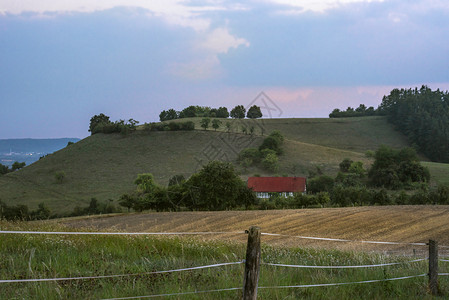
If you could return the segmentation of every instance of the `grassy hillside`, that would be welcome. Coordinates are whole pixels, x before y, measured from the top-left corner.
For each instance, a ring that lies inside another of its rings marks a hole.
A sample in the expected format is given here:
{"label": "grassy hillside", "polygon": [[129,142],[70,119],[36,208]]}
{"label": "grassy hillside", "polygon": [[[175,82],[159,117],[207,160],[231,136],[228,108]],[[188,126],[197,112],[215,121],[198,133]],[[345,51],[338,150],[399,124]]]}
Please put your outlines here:
{"label": "grassy hillside", "polygon": [[[383,117],[368,117],[366,118],[334,119],[288,119],[228,120],[232,125],[231,132],[227,133],[224,122],[218,132],[211,129],[205,131],[200,129],[189,132],[145,132],[142,128],[129,136],[96,134],[59,151],[19,171],[0,177],[0,199],[9,205],[18,204],[26,204],[32,209],[36,208],[38,203],[43,202],[55,212],[62,213],[72,211],[75,206],[86,206],[93,196],[101,201],[111,200],[116,202],[120,195],[135,190],[133,182],[138,173],[152,173],[159,184],[166,185],[170,177],[177,174],[182,174],[187,177],[200,169],[202,165],[213,159],[235,162],[239,151],[247,147],[258,147],[265,136],[275,129],[280,130],[286,138],[284,146],[285,154],[279,158],[280,169],[274,175],[307,175],[309,170],[315,170],[318,165],[325,173],[336,174],[339,164],[345,157],[363,161],[367,166],[370,162],[364,155],[365,150],[375,150],[381,143],[396,147],[408,146],[403,136],[392,129]],[[273,175],[254,167],[247,169],[237,167],[243,179],[256,173],[263,175]],[[253,136],[241,133],[241,126],[255,126],[255,132]],[[54,176],[58,172],[65,172],[65,180],[58,184]],[[194,118],[198,129],[201,118]]]}

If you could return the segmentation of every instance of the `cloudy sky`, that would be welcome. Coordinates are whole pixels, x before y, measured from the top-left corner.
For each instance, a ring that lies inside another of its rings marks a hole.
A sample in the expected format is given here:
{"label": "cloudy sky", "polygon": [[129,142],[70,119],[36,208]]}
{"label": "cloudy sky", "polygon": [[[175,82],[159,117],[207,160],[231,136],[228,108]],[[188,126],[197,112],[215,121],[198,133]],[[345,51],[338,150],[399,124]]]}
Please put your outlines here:
{"label": "cloudy sky", "polygon": [[384,95],[394,88],[428,85],[433,89],[449,90],[449,2],[445,0],[266,0],[255,1],[184,0],[1,0],[0,5],[0,138],[86,137],[90,116],[104,112],[113,120],[134,118],[142,122],[157,121],[161,110],[172,108],[179,110],[190,105],[224,106],[231,108],[238,104],[247,105],[262,91],[272,100],[276,110],[272,117],[327,117],[333,108],[345,109],[363,104],[377,107]]}

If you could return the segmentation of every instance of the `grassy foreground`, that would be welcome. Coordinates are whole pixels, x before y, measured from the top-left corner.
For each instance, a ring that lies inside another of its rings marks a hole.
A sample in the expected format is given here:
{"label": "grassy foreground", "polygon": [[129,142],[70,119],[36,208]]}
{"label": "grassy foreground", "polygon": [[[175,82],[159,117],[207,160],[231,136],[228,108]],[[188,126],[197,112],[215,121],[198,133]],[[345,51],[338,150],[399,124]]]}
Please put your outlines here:
{"label": "grassy foreground", "polygon": [[[244,264],[198,270],[150,275],[142,273],[222,263],[243,261],[245,254],[246,243],[212,241],[202,241],[191,237],[109,236],[71,236],[11,234],[0,234],[0,279],[48,278],[129,274],[141,274],[131,276],[103,279],[92,279],[54,282],[0,283],[0,299],[101,299],[203,291],[242,287]],[[366,269],[340,269],[334,270],[289,268],[261,265],[259,287],[267,287],[372,280],[422,274],[427,272],[427,262],[409,263],[411,257],[398,257],[354,252],[278,247],[265,245],[262,250],[262,262],[269,263],[308,265],[361,265],[403,261],[401,265]],[[301,297],[311,299],[432,299],[427,293],[427,277],[420,277],[406,280],[327,287],[291,288],[260,288],[259,299],[297,299]],[[59,231],[67,229],[55,224],[33,223],[0,223],[2,230],[34,230]],[[237,299],[241,297],[240,290],[166,297],[176,299]],[[440,280],[443,295],[449,295],[449,281],[443,276]],[[440,271],[445,272],[443,264]]]}

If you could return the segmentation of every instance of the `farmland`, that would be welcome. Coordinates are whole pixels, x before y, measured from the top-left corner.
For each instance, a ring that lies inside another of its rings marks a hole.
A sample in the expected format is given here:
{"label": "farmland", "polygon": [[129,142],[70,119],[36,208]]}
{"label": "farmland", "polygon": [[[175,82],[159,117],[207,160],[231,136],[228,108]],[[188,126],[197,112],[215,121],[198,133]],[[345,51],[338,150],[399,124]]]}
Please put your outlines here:
{"label": "farmland", "polygon": [[[252,225],[260,226],[265,233],[279,233],[291,236],[311,236],[352,240],[353,241],[367,240],[374,241],[426,242],[430,239],[437,239],[443,244],[449,244],[449,224],[447,220],[449,213],[449,206],[375,206],[368,207],[334,208],[291,210],[245,211],[155,213],[127,214],[114,216],[62,219],[60,223],[73,228],[88,228],[101,231],[116,230],[128,232],[169,232],[216,231],[235,232],[247,229]],[[264,237],[264,242],[275,245],[294,247],[329,247],[333,249],[349,250],[358,249],[366,251],[376,251],[403,250],[411,253],[412,249],[403,249],[402,246],[388,245],[389,246],[354,243],[340,243],[299,239],[288,237]],[[216,238],[243,241],[240,235],[220,236]]]}
{"label": "farmland", "polygon": [[[262,262],[259,286],[259,299],[294,299],[300,297],[311,299],[386,299],[432,299],[427,290],[426,261],[411,262],[414,258],[427,256],[423,251],[411,251],[420,246],[371,245],[354,242],[333,242],[286,237],[294,235],[337,238],[359,241],[364,240],[410,242],[424,242],[431,238],[438,240],[442,244],[448,245],[447,233],[449,229],[446,221],[449,211],[448,206],[429,206],[419,207],[406,206],[402,207],[366,207],[302,210],[274,211],[151,213],[88,217],[24,223],[0,223],[3,230],[59,231],[168,232],[217,231],[234,233],[229,234],[189,236],[95,236],[7,234],[0,235],[1,279],[51,278],[122,275],[117,277],[28,283],[2,283],[0,299],[31,297],[35,299],[57,299],[74,298],[97,299],[183,293],[190,294],[176,296],[177,299],[220,299],[239,298],[241,293],[243,265],[238,263],[244,258],[246,235],[241,231],[254,224],[259,225],[264,233],[281,233],[287,235],[283,237],[262,236]],[[383,264],[400,261],[401,265],[370,269],[326,270],[287,268],[265,265],[269,263],[320,266],[340,266]],[[275,288],[281,286],[353,282],[384,279],[420,275],[420,276],[404,280],[307,288]],[[149,272],[187,268],[222,263],[237,263],[223,267],[158,274],[150,274]],[[449,293],[447,278],[442,276],[440,280],[442,296]],[[446,272],[447,266],[441,262],[440,272]],[[198,291],[215,291],[222,291],[197,294]],[[443,249],[440,255],[448,255]]]}

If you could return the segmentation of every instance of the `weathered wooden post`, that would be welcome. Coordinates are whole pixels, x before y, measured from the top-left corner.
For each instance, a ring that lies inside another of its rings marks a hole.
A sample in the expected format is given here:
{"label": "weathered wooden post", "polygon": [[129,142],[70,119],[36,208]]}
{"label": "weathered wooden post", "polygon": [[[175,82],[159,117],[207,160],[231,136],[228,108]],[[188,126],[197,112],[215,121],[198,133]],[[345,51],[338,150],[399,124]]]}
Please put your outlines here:
{"label": "weathered wooden post", "polygon": [[246,256],[244,277],[243,294],[243,300],[257,300],[257,293],[259,276],[261,253],[260,249],[261,239],[261,235],[260,228],[256,226],[251,226],[248,232],[248,239]]}
{"label": "weathered wooden post", "polygon": [[439,293],[438,272],[438,242],[433,240],[429,240],[429,288],[430,292],[432,295],[436,295]]}

